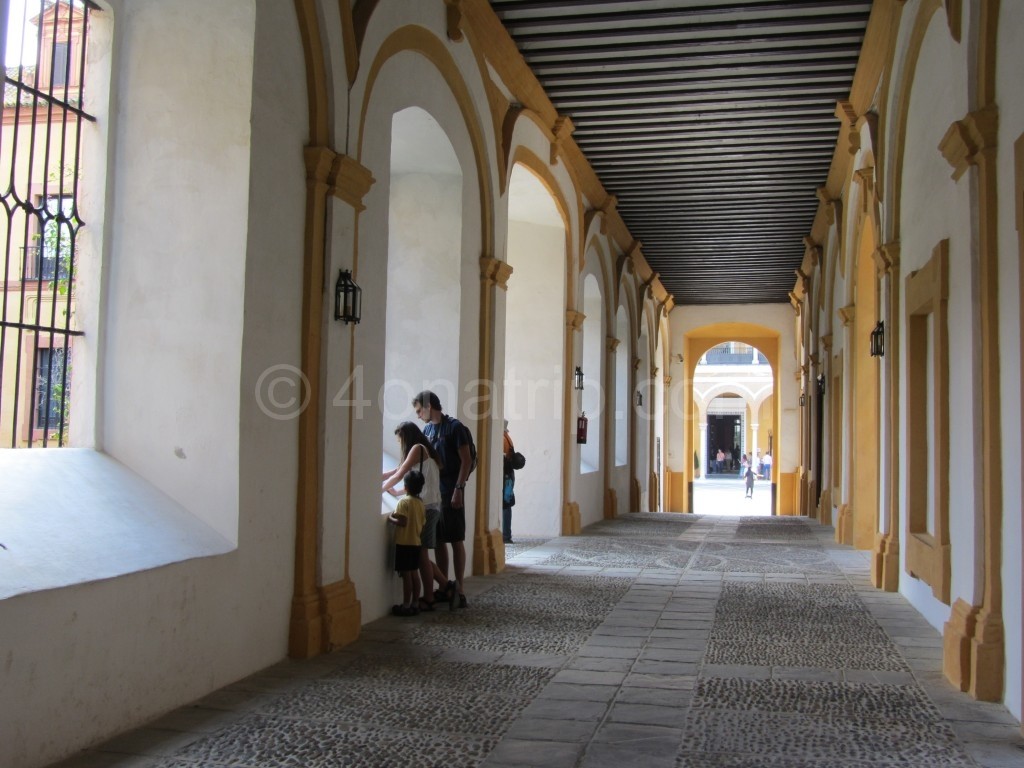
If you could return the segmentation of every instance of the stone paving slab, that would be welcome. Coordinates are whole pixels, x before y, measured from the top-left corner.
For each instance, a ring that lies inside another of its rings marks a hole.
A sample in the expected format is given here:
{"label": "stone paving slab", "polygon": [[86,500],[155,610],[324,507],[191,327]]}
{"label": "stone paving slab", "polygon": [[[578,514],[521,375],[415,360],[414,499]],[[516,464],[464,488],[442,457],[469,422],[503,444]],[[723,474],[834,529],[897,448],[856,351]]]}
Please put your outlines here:
{"label": "stone paving slab", "polygon": [[644,514],[603,521],[576,537],[520,541],[507,549],[508,570],[498,576],[467,580],[470,608],[407,619],[387,617],[365,626],[358,641],[339,652],[306,662],[284,661],[59,765],[63,768],[308,768],[343,766],[594,768],[1024,768],[1024,743],[1018,722],[1000,705],[975,702],[947,684],[941,673],[942,638],[901,596],[876,591],[868,582],[869,557],[834,543],[831,529],[801,518],[721,517]]}

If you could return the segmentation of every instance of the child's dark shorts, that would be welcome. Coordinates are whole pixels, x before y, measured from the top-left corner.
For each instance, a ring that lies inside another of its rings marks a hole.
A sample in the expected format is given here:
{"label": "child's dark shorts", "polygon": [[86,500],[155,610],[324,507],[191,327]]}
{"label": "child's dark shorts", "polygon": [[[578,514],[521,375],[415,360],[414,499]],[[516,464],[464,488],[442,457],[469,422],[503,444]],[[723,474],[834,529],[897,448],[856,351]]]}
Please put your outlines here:
{"label": "child's dark shorts", "polygon": [[395,544],[395,571],[399,573],[409,571],[415,571],[419,569],[420,559],[421,547],[417,545],[409,545]]}

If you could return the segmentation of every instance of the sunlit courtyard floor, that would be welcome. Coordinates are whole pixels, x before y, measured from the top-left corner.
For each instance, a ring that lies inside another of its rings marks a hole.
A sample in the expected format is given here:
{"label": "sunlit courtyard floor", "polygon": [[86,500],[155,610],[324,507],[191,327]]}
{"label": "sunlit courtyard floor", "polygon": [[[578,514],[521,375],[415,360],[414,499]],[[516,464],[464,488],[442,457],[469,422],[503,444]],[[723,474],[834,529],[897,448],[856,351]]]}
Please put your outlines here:
{"label": "sunlit courtyard floor", "polygon": [[734,474],[726,475],[711,475],[706,478],[699,478],[694,483],[694,512],[702,515],[725,516],[733,515],[756,516],[771,516],[771,483],[767,481],[755,480],[752,496],[747,499],[744,481]]}
{"label": "sunlit courtyard floor", "polygon": [[750,510],[760,499],[743,506],[741,483],[734,486],[709,482],[699,489],[703,514],[628,514],[590,526],[579,536],[516,542],[504,573],[468,580],[469,608],[378,620],[364,626],[360,640],[340,651],[305,662],[282,662],[65,762],[63,768],[325,768],[337,766],[600,768],[1022,768],[1024,752],[1019,723],[1000,705],[975,702],[949,685],[941,674],[942,638],[901,596],[877,591],[869,584],[867,555],[833,543],[833,530],[805,518],[725,515],[726,506]]}

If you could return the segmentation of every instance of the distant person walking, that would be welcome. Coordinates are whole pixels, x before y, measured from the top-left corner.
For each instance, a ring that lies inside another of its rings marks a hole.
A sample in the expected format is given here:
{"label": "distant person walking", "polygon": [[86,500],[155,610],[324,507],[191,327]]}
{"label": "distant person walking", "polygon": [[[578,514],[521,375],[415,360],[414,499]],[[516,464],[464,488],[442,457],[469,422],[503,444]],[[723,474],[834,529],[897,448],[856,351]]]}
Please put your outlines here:
{"label": "distant person walking", "polygon": [[745,469],[745,498],[752,498],[755,479],[755,474],[751,466],[747,465]]}

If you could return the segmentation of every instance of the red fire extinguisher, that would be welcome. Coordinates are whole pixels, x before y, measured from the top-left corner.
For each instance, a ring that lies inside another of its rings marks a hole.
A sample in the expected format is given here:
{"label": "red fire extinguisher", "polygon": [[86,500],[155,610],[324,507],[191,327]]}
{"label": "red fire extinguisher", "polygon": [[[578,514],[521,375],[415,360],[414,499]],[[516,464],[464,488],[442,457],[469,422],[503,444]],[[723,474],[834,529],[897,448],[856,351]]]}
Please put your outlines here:
{"label": "red fire extinguisher", "polygon": [[576,442],[579,444],[583,444],[587,443],[588,420],[584,412],[577,418],[577,429]]}

